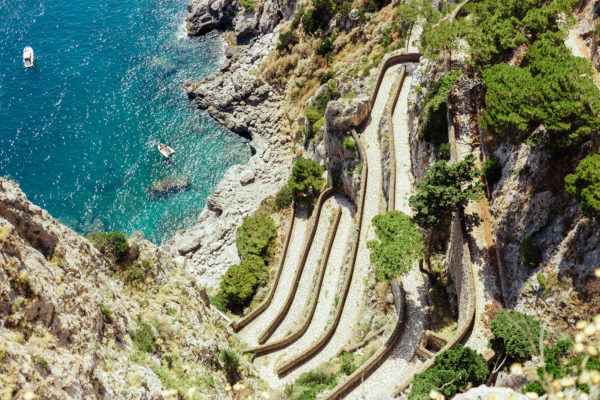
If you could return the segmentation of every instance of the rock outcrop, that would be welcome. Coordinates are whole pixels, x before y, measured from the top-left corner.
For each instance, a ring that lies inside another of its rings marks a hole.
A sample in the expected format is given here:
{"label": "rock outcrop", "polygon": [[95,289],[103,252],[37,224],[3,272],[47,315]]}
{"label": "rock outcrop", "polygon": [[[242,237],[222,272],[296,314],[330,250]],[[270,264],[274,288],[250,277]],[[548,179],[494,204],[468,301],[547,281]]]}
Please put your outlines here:
{"label": "rock outcrop", "polygon": [[[0,398],[22,398],[26,392],[33,392],[44,398],[64,398],[93,399],[97,398],[162,399],[166,389],[184,390],[188,388],[170,387],[165,377],[171,374],[168,362],[176,363],[185,371],[181,377],[190,376],[190,382],[197,382],[202,375],[223,383],[226,376],[219,370],[218,353],[227,343],[228,334],[221,324],[219,316],[201,301],[200,290],[182,268],[178,267],[170,256],[146,240],[132,240],[126,264],[114,266],[87,240],[59,223],[45,211],[30,203],[15,183],[0,178]],[[141,348],[141,338],[136,339],[140,324],[146,324],[151,333],[150,348]],[[212,389],[196,387],[210,397]]]}
{"label": "rock outcrop", "polygon": [[147,197],[150,199],[158,199],[167,197],[173,194],[179,193],[191,189],[192,185],[191,179],[188,177],[173,177],[168,177],[151,185],[147,190]]}
{"label": "rock outcrop", "polygon": [[238,2],[229,0],[193,0],[188,7],[189,14],[186,19],[186,24],[189,34],[193,36],[200,36],[214,29],[225,29],[232,21],[235,16]]}

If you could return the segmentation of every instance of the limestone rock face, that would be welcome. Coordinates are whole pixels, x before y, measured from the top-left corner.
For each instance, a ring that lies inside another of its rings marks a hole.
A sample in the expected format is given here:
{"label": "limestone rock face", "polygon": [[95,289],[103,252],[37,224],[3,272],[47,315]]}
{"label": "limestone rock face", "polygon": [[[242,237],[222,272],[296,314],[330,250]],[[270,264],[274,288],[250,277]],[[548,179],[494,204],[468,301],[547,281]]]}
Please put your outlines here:
{"label": "limestone rock face", "polygon": [[192,0],[188,7],[189,14],[186,19],[186,25],[190,36],[200,36],[214,29],[223,29],[233,20],[238,2],[234,0]]}
{"label": "limestone rock face", "polygon": [[368,117],[369,109],[369,97],[362,97],[346,101],[333,101],[329,102],[327,108],[325,116],[328,129],[332,129],[336,131],[347,131],[358,126]]}
{"label": "limestone rock face", "polygon": [[[126,264],[114,266],[87,240],[59,223],[46,212],[28,201],[25,195],[14,182],[0,178],[0,346],[2,370],[0,374],[0,395],[11,397],[6,390],[21,398],[25,392],[43,393],[43,398],[67,398],[88,399],[120,397],[142,399],[161,399],[166,388],[152,368],[166,370],[162,356],[170,353],[195,379],[203,374],[224,383],[225,377],[218,368],[218,353],[227,343],[227,335],[217,313],[206,307],[200,297],[201,288],[196,288],[193,278],[177,265],[169,254],[146,240],[131,239]],[[151,354],[140,352],[133,339],[141,321],[148,324],[155,338]],[[149,362],[132,361],[134,354],[145,354]]]}

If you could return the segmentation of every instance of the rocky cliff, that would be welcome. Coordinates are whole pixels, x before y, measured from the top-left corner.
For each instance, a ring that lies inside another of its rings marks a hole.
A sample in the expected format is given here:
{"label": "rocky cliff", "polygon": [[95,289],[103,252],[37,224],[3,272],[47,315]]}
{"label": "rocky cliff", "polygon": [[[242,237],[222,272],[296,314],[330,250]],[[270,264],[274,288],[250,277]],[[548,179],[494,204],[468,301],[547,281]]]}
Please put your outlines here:
{"label": "rocky cliff", "polygon": [[111,263],[87,240],[59,223],[45,211],[30,203],[15,183],[0,178],[0,398],[20,398],[30,391],[39,398],[90,398],[161,399],[186,394],[188,390],[202,391],[206,398],[224,398],[218,393],[227,382],[218,361],[219,350],[228,346],[228,333],[219,316],[201,301],[200,290],[188,274],[160,249],[145,240],[130,240],[130,250],[119,265]]}

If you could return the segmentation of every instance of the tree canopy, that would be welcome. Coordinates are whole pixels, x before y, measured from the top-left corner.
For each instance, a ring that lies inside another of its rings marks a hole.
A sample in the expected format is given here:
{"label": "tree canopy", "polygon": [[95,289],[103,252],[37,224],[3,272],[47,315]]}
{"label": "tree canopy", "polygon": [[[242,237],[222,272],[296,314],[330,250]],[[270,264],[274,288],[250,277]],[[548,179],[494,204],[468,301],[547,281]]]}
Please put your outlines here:
{"label": "tree canopy", "polygon": [[372,220],[378,240],[369,241],[368,246],[371,250],[371,262],[376,266],[376,271],[377,279],[384,282],[390,282],[394,277],[406,274],[411,268],[414,261],[423,255],[424,248],[423,235],[413,224],[411,217],[399,211],[394,211],[381,215],[375,216]]}
{"label": "tree canopy", "polygon": [[258,288],[265,285],[267,280],[268,274],[267,268],[263,259],[257,255],[251,254],[239,264],[231,266],[222,278],[220,285],[220,294],[225,303],[227,308],[246,306],[250,301]]}
{"label": "tree canopy", "polygon": [[242,224],[238,229],[237,234],[236,243],[240,257],[243,259],[251,255],[256,255],[266,260],[271,255],[275,239],[277,235],[277,229],[273,220],[267,214],[260,213],[255,215],[245,217]]}
{"label": "tree canopy", "polygon": [[443,160],[437,162],[429,166],[422,181],[417,184],[417,194],[409,198],[409,203],[415,212],[413,219],[418,225],[425,229],[436,227],[445,221],[449,220],[452,213],[459,210],[470,200],[482,200],[481,192],[483,187],[479,180],[480,172],[475,166],[475,158],[471,153],[463,161],[453,164]]}
{"label": "tree canopy", "polygon": [[541,329],[540,324],[536,319],[528,315],[512,310],[502,310],[493,320],[491,324],[491,329],[493,336],[489,343],[489,347],[492,348],[498,357],[506,357],[506,363],[518,362],[522,363],[530,359],[532,355],[538,353]]}
{"label": "tree canopy", "polygon": [[565,179],[565,187],[568,193],[576,199],[581,205],[584,215],[598,219],[600,216],[600,154],[594,154],[584,158],[579,163],[574,174],[567,175]]}
{"label": "tree canopy", "polygon": [[291,177],[288,184],[294,198],[297,202],[304,203],[312,203],[323,188],[326,180],[322,177],[324,169],[320,164],[313,160],[305,158],[299,158],[296,162],[293,168]]}

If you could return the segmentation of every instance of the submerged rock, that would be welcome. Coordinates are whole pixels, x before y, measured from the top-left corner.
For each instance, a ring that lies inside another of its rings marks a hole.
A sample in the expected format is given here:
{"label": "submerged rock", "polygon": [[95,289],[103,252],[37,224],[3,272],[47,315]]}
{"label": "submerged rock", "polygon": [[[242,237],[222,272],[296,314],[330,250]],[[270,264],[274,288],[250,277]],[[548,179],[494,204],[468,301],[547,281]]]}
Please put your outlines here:
{"label": "submerged rock", "polygon": [[169,196],[173,194],[179,193],[191,189],[192,185],[191,179],[188,177],[168,177],[155,183],[148,188],[147,195],[148,199],[153,200],[164,198]]}

